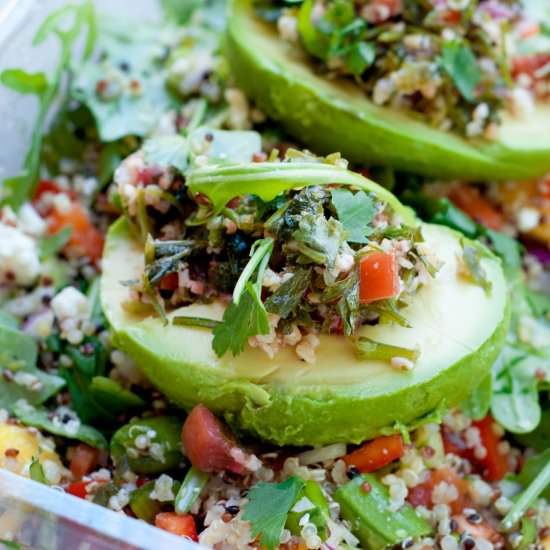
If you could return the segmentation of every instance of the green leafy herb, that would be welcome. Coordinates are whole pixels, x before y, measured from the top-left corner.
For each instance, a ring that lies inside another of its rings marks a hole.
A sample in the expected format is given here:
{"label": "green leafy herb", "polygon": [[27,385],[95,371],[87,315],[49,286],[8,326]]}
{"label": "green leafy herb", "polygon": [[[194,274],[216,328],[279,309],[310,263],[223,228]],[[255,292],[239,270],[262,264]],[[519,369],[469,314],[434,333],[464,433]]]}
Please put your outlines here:
{"label": "green leafy herb", "polygon": [[78,424],[77,429],[74,430],[61,420],[58,423],[50,419],[50,412],[44,408],[36,408],[26,403],[19,401],[13,406],[13,412],[22,423],[68,439],[76,439],[97,448],[104,449],[108,447],[107,441],[101,432],[91,426],[84,424]]}
{"label": "green leafy herb", "polygon": [[183,173],[187,169],[188,161],[189,149],[187,140],[178,134],[171,136],[161,136],[148,139],[143,145],[143,149],[145,161],[149,164],[156,165],[163,167],[172,167]]}
{"label": "green leafy herb", "polygon": [[130,410],[133,410],[145,407],[145,401],[131,391],[122,387],[119,383],[112,379],[104,376],[94,376],[89,386],[89,391],[96,402],[102,407],[113,414],[120,414]]}
{"label": "green leafy herb", "polygon": [[542,452],[550,448],[550,407],[547,403],[542,412],[541,419],[535,430],[525,434],[515,434],[514,439],[524,446],[532,448],[539,452]]}
{"label": "green leafy herb", "polygon": [[298,269],[289,280],[285,281],[266,301],[265,306],[268,312],[275,314],[284,319],[288,318],[291,313],[297,308],[301,301],[305,292],[308,288],[311,281],[311,269]]}
{"label": "green leafy herb", "polygon": [[372,360],[391,361],[392,358],[397,357],[402,357],[414,363],[418,360],[420,353],[418,349],[413,349],[377,342],[365,337],[360,337],[356,344],[357,354],[360,359],[367,360]]}
{"label": "green leafy herb", "polygon": [[32,480],[43,484],[47,484],[47,480],[45,475],[44,470],[40,462],[34,457],[33,457],[30,464],[29,469],[29,475]]}
{"label": "green leafy herb", "polygon": [[260,536],[260,544],[269,550],[273,550],[279,546],[281,536],[288,514],[298,495],[304,486],[304,482],[300,478],[293,476],[280,483],[268,483],[260,482],[249,491],[249,500],[245,507],[243,519],[250,522],[253,537]]}
{"label": "green leafy herb", "polygon": [[347,240],[356,243],[368,243],[367,237],[373,230],[370,225],[374,217],[375,211],[375,205],[373,200],[363,191],[359,191],[354,194],[350,191],[346,189],[335,189],[331,191],[332,200],[337,212],[338,218],[348,233]]}
{"label": "green leafy herb", "polygon": [[[260,152],[262,149],[261,137],[259,133],[254,131],[230,131],[200,127],[193,131],[189,138],[191,144],[200,143],[206,140],[208,143],[205,154],[207,155],[210,164],[221,163],[221,164],[240,163],[247,163],[252,162],[254,154]],[[196,156],[191,150],[191,157],[195,160]]]}
{"label": "green leafy herb", "polygon": [[160,0],[160,3],[167,19],[179,25],[183,25],[187,23],[195,11],[197,9],[203,5],[203,0]]}
{"label": "green leafy herb", "polygon": [[73,228],[69,226],[62,229],[53,235],[49,235],[40,239],[39,244],[40,257],[42,259],[57,255],[68,242],[72,234]]}
{"label": "green leafy herb", "polygon": [[8,69],[0,73],[0,81],[11,88],[23,93],[36,95],[39,101],[39,108],[32,135],[30,148],[25,158],[22,172],[18,175],[3,181],[4,194],[3,201],[17,210],[33,193],[39,178],[40,155],[45,124],[51,108],[57,97],[63,76],[70,64],[73,54],[73,48],[77,40],[81,38],[84,28],[87,28],[87,38],[83,56],[85,60],[91,55],[95,38],[95,18],[92,0],[87,0],[81,4],[73,4],[64,7],[51,14],[43,23],[35,35],[33,45],[39,45],[52,35],[58,36],[61,46],[61,54],[53,75],[49,81],[42,73],[33,74],[17,69]]}
{"label": "green leafy herb", "polygon": [[484,289],[486,293],[490,293],[492,286],[492,282],[488,279],[487,274],[481,263],[483,256],[483,250],[481,247],[463,242],[463,256],[464,270],[462,274],[467,278]]}
{"label": "green leafy herb", "polygon": [[481,73],[474,54],[469,46],[458,41],[449,41],[443,43],[440,61],[442,69],[449,75],[464,98],[469,101],[475,101],[475,89],[481,78]]}
{"label": "green leafy herb", "polygon": [[216,354],[221,357],[230,349],[234,357],[243,352],[249,336],[268,334],[270,329],[266,311],[256,288],[248,281],[240,298],[239,305],[232,301],[224,313],[222,322],[214,328],[212,345]]}
{"label": "green leafy herb", "polygon": [[376,58],[376,47],[374,43],[368,42],[360,41],[352,44],[346,52],[344,59],[346,67],[353,75],[360,75],[368,68],[372,66]]}

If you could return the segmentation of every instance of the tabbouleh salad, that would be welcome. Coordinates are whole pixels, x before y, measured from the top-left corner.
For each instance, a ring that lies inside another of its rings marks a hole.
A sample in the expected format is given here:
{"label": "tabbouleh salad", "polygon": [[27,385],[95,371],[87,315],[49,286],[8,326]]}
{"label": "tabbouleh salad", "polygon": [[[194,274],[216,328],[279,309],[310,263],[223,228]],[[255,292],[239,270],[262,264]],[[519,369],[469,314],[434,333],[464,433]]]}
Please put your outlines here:
{"label": "tabbouleh salad", "polygon": [[[190,191],[192,178],[249,174],[261,180],[292,169],[335,170],[348,166],[338,153],[322,158],[299,148],[246,99],[228,73],[218,41],[223,29],[223,7],[214,3],[175,12],[167,1],[162,30],[97,18],[89,0],[52,14],[39,30],[36,42],[60,39],[63,53],[54,77],[9,68],[0,73],[0,82],[16,91],[37,95],[41,108],[23,173],[4,182],[0,226],[0,467],[219,550],[256,548],[296,550],[323,549],[550,549],[550,404],[550,236],[549,177],[527,183],[436,182],[384,169],[353,166],[354,171],[385,183],[424,220],[450,227],[464,235],[463,274],[490,293],[473,239],[485,244],[501,261],[513,295],[511,328],[492,375],[458,408],[438,410],[411,426],[399,425],[360,445],[337,443],[315,448],[278,447],[236,432],[200,403],[186,413],[156,390],[113,339],[98,296],[106,228],[120,215],[127,216],[144,244],[144,271],[140,280],[123,281],[133,297],[123,307],[140,314],[164,316],[181,305],[222,300],[229,305],[222,321],[178,316],[171,322],[213,330],[216,355],[239,355],[247,345],[262,348],[267,362],[286,345],[314,368],[319,334],[339,334],[357,348],[358,358],[390,359],[388,368],[412,370],[420,350],[388,346],[356,337],[360,326],[404,322],[401,311],[442,267],[423,240],[422,229],[395,212],[391,204],[358,185],[311,185],[283,190],[270,202],[248,193],[220,205],[204,194]],[[307,1],[300,7],[294,3],[257,5],[287,35],[299,10],[310,9],[338,35],[329,45],[324,28],[308,27],[328,71],[354,75],[369,94],[380,95],[380,83],[403,70],[428,75],[418,94],[385,95],[380,102],[399,101],[441,124],[469,133],[477,112],[485,113],[474,134],[488,131],[511,88],[507,66],[492,42],[524,24],[516,2],[378,2],[351,4],[338,0],[324,5]],[[466,56],[484,58],[483,86],[462,89],[444,67],[428,60],[453,44]],[[41,547],[25,517],[16,529],[0,533],[0,541],[26,548]],[[68,77],[67,99],[49,127],[44,122],[65,81]],[[256,325],[237,331],[245,307],[254,311]],[[71,64],[72,48],[84,36],[83,58]],[[374,266],[386,273],[377,284],[365,284]],[[468,47],[444,38],[450,32],[468,40]]]}
{"label": "tabbouleh salad", "polygon": [[343,76],[354,80],[375,104],[406,111],[416,117],[420,117],[436,128],[457,132],[470,138],[479,137],[494,138],[502,110],[507,110],[517,116],[533,111],[535,102],[547,100],[549,95],[549,78],[548,29],[536,20],[537,2],[523,2],[519,0],[428,0],[424,1],[390,0],[365,1],[339,0],[318,1],[256,0],[255,5],[259,16],[276,25],[280,36],[296,48],[305,50],[327,78]]}

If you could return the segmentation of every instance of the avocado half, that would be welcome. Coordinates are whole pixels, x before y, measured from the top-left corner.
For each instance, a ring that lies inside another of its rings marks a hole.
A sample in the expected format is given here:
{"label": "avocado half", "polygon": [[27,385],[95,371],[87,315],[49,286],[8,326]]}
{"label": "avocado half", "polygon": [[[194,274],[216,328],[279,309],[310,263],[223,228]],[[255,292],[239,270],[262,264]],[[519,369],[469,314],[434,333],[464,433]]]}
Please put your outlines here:
{"label": "avocado half", "polygon": [[276,30],[255,15],[253,0],[230,0],[226,52],[232,71],[239,85],[265,113],[282,124],[288,132],[317,153],[341,152],[348,160],[365,165],[382,165],[439,178],[484,179],[518,179],[539,177],[550,170],[550,104],[539,105],[533,114],[519,120],[505,113],[495,141],[465,139],[457,135],[436,129],[404,113],[374,105],[353,82],[342,79],[329,80],[316,74],[301,49],[280,39]]}
{"label": "avocado half", "polygon": [[[236,358],[229,355],[219,359],[211,349],[212,337],[210,330],[163,324],[157,316],[139,316],[128,312],[122,304],[129,299],[129,289],[120,282],[140,278],[143,268],[143,250],[126,218],[121,218],[110,228],[104,253],[101,295],[103,308],[113,330],[116,345],[132,357],[154,385],[180,406],[188,408],[200,402],[222,415],[234,427],[278,444],[311,445],[339,442],[361,442],[398,423],[408,424],[439,407],[459,403],[486,377],[503,343],[508,324],[508,291],[499,260],[490,255],[483,258],[482,264],[492,282],[492,290],[489,295],[480,287],[465,281],[457,275],[457,257],[461,252],[460,236],[448,228],[426,224],[422,226],[424,238],[435,254],[445,262],[435,278],[419,291],[413,303],[402,311],[412,328],[391,325],[365,326],[360,333],[377,341],[411,348],[420,347],[419,361],[411,371],[397,371],[386,362],[358,360],[354,352],[354,346],[342,336],[322,335],[315,365],[299,361],[293,350],[284,349],[272,360],[256,348],[248,348]],[[197,304],[172,311],[169,316],[192,315],[215,319],[222,319],[223,305],[215,303],[208,305]]]}

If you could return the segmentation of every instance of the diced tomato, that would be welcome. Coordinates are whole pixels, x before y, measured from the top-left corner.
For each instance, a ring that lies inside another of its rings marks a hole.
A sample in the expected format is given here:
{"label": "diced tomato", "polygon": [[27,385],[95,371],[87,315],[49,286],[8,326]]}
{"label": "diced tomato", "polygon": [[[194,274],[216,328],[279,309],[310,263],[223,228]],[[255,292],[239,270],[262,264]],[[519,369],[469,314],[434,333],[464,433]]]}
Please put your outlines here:
{"label": "diced tomato", "polygon": [[520,34],[521,38],[526,39],[537,35],[540,31],[540,26],[538,22],[534,21],[528,21],[520,25]]}
{"label": "diced tomato", "polygon": [[462,19],[462,12],[457,10],[451,10],[447,12],[446,12],[443,18],[446,23],[450,25],[456,25],[460,23]]}
{"label": "diced tomato", "polygon": [[515,57],[512,62],[512,74],[515,78],[521,74],[525,74],[529,76],[534,76],[534,73],[550,62],[550,54],[544,53],[537,53],[539,54],[534,54]]}
{"label": "diced tomato", "polygon": [[457,498],[449,503],[453,513],[457,514],[461,512],[466,505],[467,482],[451,469],[444,468],[432,471],[430,476],[426,481],[411,488],[406,499],[414,506],[422,505],[430,509],[433,505],[432,498],[432,494],[435,487],[442,482],[444,482],[455,487],[457,491]]}
{"label": "diced tomato", "polygon": [[95,263],[101,258],[104,242],[104,238],[100,231],[92,224],[86,211],[78,202],[71,202],[70,206],[66,211],[57,208],[52,211],[48,217],[48,234],[54,234],[67,227],[72,227],[72,234],[66,246],[66,252],[71,255],[78,257],[87,256]]}
{"label": "diced tomato", "polygon": [[497,481],[502,479],[509,469],[509,465],[507,456],[499,452],[499,445],[501,441],[501,437],[495,433],[495,422],[489,415],[480,421],[476,421],[472,424],[479,429],[481,442],[486,451],[486,455],[482,458],[475,457],[476,462],[483,470],[483,474],[484,478],[490,481]]}
{"label": "diced tomato", "polygon": [[468,460],[472,460],[473,454],[472,449],[467,446],[466,442],[461,433],[456,432],[444,424],[441,429],[445,453],[451,453]]}
{"label": "diced tomato", "polygon": [[243,449],[239,447],[231,433],[213,414],[205,405],[200,404],[195,406],[187,418],[182,429],[182,443],[193,466],[205,472],[219,472],[227,470],[237,474],[247,473],[248,469],[246,465],[250,457]]}
{"label": "diced tomato", "polygon": [[403,455],[405,449],[403,440],[401,435],[390,435],[392,436],[380,437],[366,443],[356,450],[347,455],[343,459],[348,466],[355,466],[360,472],[365,473],[376,471],[397,459]]}
{"label": "diced tomato", "polygon": [[80,479],[85,475],[92,471],[98,464],[100,451],[97,449],[83,443],[81,443],[73,449],[70,464],[70,469],[75,479]]}
{"label": "diced tomato", "polygon": [[483,197],[477,188],[466,185],[454,188],[451,192],[449,197],[454,204],[476,221],[493,230],[500,230],[504,224],[504,220],[502,215],[488,200]]}
{"label": "diced tomato", "polygon": [[179,285],[178,278],[178,273],[170,273],[161,279],[160,285],[160,289],[165,290],[173,290],[177,289]]}
{"label": "diced tomato", "polygon": [[393,297],[397,295],[399,291],[399,279],[397,262],[394,254],[379,251],[375,251],[363,257],[360,262],[360,299],[361,303],[370,303],[376,301]]}
{"label": "diced tomato", "polygon": [[79,481],[70,484],[65,491],[77,497],[84,499],[87,495],[86,488],[90,481]]}
{"label": "diced tomato", "polygon": [[138,178],[139,182],[145,185],[152,183],[153,179],[161,175],[163,170],[157,166],[148,166],[139,171]]}
{"label": "diced tomato", "polygon": [[174,512],[160,512],[155,517],[155,526],[159,528],[179,536],[187,537],[194,541],[198,540],[195,522],[193,516],[189,514],[179,515]]}
{"label": "diced tomato", "polygon": [[64,193],[68,195],[71,199],[76,199],[77,197],[76,193],[72,190],[68,190],[61,187],[55,181],[47,180],[41,180],[38,185],[34,193],[33,202],[38,202],[43,194],[49,192],[47,193],[57,194]]}

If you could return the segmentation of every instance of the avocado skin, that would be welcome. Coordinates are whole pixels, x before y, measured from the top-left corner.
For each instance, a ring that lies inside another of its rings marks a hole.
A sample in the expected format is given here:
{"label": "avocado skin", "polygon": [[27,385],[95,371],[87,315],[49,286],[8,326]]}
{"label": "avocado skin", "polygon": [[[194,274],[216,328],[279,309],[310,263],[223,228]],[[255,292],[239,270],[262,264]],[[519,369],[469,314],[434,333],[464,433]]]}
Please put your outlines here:
{"label": "avocado skin", "polygon": [[[279,445],[320,445],[338,442],[359,443],[380,434],[383,429],[397,422],[408,424],[443,405],[452,406],[461,402],[488,373],[504,343],[509,323],[510,307],[508,303],[500,321],[490,337],[475,350],[434,377],[395,391],[369,396],[368,386],[356,384],[335,386],[284,384],[257,384],[248,380],[231,378],[230,372],[224,369],[212,369],[211,365],[182,360],[179,356],[166,354],[161,358],[154,346],[145,343],[149,320],[138,322],[120,322],[113,313],[112,300],[103,287],[104,277],[101,292],[103,307],[115,333],[115,344],[130,355],[154,385],[159,388],[175,403],[188,409],[200,402],[225,417],[226,421],[233,426]],[[126,219],[119,219],[109,230],[106,247],[106,257],[111,249],[118,249],[122,239],[128,247],[132,245],[130,227]],[[189,347],[202,345],[199,341],[186,343]],[[441,231],[454,232],[446,227]],[[121,273],[119,280],[127,278]]]}
{"label": "avocado skin", "polygon": [[540,177],[550,169],[550,107],[538,107],[536,113],[523,125],[514,122],[496,141],[470,140],[439,130],[409,116],[374,104],[366,98],[361,90],[351,82],[342,80],[328,80],[316,75],[304,55],[298,52],[299,47],[285,44],[271,27],[255,17],[251,0],[230,0],[229,15],[225,50],[232,71],[240,87],[253,99],[261,110],[282,124],[289,133],[316,152],[326,154],[337,150],[350,161],[365,165],[382,165],[438,178],[485,179],[519,179]]}

